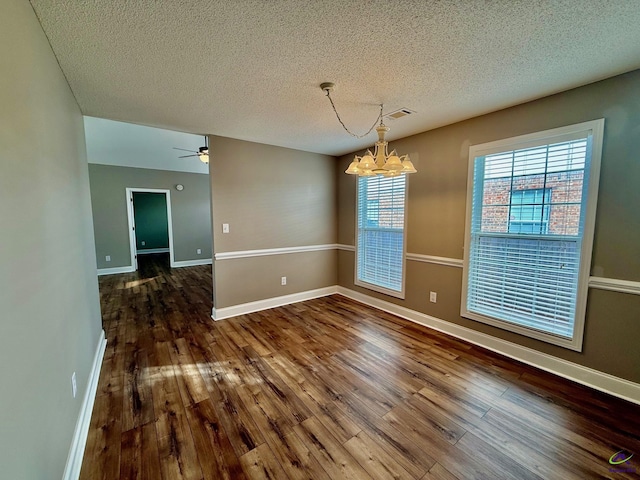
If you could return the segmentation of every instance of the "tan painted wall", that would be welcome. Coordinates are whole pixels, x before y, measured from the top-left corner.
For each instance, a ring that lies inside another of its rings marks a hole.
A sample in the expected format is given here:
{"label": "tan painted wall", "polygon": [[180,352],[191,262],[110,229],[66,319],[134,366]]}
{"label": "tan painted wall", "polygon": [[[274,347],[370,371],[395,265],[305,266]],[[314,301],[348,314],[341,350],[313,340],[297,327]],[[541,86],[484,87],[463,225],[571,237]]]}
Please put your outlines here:
{"label": "tan painted wall", "polygon": [[[211,158],[210,170],[214,240],[214,253],[327,244],[335,244],[337,228],[336,222],[335,157],[214,136],[210,136]],[[296,254],[214,261],[214,298],[216,309],[224,307],[337,284],[335,252],[309,252]],[[222,234],[222,223],[230,224],[230,234]],[[284,288],[280,284],[280,276],[288,276],[288,285]]]}
{"label": "tan painted wall", "polygon": [[[216,288],[218,298],[222,299],[225,303],[217,303],[219,307],[234,305],[336,285],[337,281],[336,277],[337,255],[336,250],[320,251],[224,260],[216,261],[216,273],[217,277]],[[287,285],[283,287],[280,283],[282,275],[287,277]]]}
{"label": "tan painted wall", "polygon": [[[392,142],[398,152],[410,154],[419,172],[409,177],[407,252],[463,259],[468,153],[468,146],[604,117],[606,121],[592,269],[592,275],[613,278],[640,281],[640,187],[640,162],[638,156],[640,144],[640,70],[525,104]],[[640,383],[640,352],[636,344],[640,334],[640,296],[590,290],[583,353],[574,352],[459,317],[463,269],[407,261],[406,283],[407,293],[405,302],[354,286],[354,253],[344,251],[339,254],[339,284],[394,303],[620,377]],[[342,173],[354,155],[347,155],[338,160],[338,242],[354,245],[355,179]],[[428,291],[438,291],[438,304],[428,302]]]}
{"label": "tan painted wall", "polygon": [[[3,384],[0,405],[0,478],[25,480],[61,479],[101,331],[101,326],[87,167],[82,116],[29,2],[22,0],[3,0],[0,12],[0,214],[3,223],[0,244],[0,375]],[[71,392],[71,376],[74,370],[77,374],[78,396],[74,399]]]}

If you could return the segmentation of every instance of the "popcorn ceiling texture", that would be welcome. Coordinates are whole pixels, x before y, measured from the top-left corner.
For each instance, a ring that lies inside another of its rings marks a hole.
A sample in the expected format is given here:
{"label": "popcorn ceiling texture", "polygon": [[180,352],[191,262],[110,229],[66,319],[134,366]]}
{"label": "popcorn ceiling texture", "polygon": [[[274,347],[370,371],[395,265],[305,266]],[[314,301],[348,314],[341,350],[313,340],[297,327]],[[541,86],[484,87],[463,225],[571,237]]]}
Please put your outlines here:
{"label": "popcorn ceiling texture", "polygon": [[375,119],[380,103],[385,103],[385,113],[405,106],[418,113],[389,123],[392,140],[640,68],[640,11],[637,0],[506,0],[502,1],[350,0],[30,0],[84,114],[199,134],[211,134],[335,155],[351,152],[373,144],[376,132],[359,141],[342,131],[319,84],[327,80],[336,83],[333,99],[348,128],[363,134]]}

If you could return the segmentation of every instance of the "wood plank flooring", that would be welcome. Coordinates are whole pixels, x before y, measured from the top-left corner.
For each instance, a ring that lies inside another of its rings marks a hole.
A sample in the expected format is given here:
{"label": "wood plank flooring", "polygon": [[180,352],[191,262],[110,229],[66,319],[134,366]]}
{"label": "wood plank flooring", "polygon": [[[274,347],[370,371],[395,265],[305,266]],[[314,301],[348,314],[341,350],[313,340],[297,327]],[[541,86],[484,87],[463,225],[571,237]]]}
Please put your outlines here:
{"label": "wood plank flooring", "polygon": [[[336,295],[215,322],[211,321],[211,266],[172,269],[153,259],[137,273],[100,277],[100,289],[104,326],[108,340],[80,479],[195,479],[515,479],[640,478],[640,407],[578,385]],[[610,465],[609,458],[621,449],[638,454],[622,465]]]}

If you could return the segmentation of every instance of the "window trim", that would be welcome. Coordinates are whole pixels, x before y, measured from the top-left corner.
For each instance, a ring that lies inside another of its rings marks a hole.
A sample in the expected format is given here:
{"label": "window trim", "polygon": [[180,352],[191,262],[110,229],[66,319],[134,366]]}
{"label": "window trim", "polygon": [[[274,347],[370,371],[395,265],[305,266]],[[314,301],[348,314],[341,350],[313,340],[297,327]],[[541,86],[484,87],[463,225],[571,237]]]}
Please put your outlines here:
{"label": "window trim", "polygon": [[374,284],[360,280],[358,276],[358,267],[359,249],[358,234],[359,230],[358,221],[358,205],[359,207],[358,196],[359,188],[358,184],[360,177],[356,175],[355,202],[355,234],[354,281],[355,285],[390,296],[401,299],[405,299],[406,285],[406,262],[407,240],[407,228],[408,192],[409,178],[405,174],[405,190],[403,220],[403,239],[402,264],[402,279],[400,292],[393,290]]}
{"label": "window trim", "polygon": [[[460,315],[463,317],[542,341],[576,351],[582,351],[589,279],[591,267],[601,162],[604,130],[604,118],[599,119],[476,145],[469,146],[464,251],[461,305]],[[591,134],[591,166],[588,174],[587,199],[579,270],[573,336],[569,339],[473,312],[467,311],[468,281],[470,256],[472,211],[474,184],[474,170],[476,158],[508,150],[514,150],[558,142],[564,137],[577,135],[583,133]]]}

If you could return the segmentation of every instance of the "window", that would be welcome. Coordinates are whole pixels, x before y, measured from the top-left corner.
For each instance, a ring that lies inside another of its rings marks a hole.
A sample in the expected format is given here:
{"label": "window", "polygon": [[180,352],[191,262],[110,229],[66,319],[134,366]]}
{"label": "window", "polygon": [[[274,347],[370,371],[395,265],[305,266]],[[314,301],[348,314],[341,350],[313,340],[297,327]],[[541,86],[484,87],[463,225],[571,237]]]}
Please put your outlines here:
{"label": "window", "polygon": [[462,316],[572,349],[581,351],[592,245],[604,119],[471,147],[470,154],[462,309]]}
{"label": "window", "polygon": [[404,299],[405,220],[406,175],[395,177],[357,177],[357,231],[356,254],[356,284],[361,286]]}

